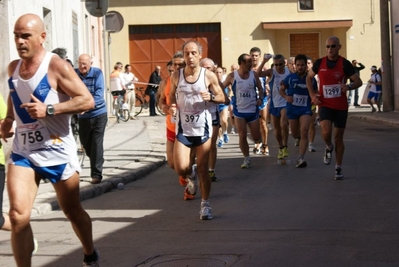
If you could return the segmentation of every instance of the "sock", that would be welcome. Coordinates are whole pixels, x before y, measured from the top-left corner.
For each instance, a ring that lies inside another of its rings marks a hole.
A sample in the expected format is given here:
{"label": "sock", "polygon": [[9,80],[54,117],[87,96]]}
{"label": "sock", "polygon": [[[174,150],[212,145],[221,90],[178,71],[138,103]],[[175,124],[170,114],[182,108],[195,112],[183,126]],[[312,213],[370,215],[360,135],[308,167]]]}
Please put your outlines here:
{"label": "sock", "polygon": [[246,159],[244,160],[250,161],[250,157],[248,156],[243,158]]}
{"label": "sock", "polygon": [[210,172],[214,171],[214,169],[210,169],[210,167],[208,171]]}
{"label": "sock", "polygon": [[209,201],[207,200],[202,199],[201,202],[201,207],[205,206],[209,206]]}
{"label": "sock", "polygon": [[335,168],[337,169],[338,168],[342,169],[341,166],[342,165],[336,165]]}
{"label": "sock", "polygon": [[227,131],[224,131],[223,134],[227,134]]}
{"label": "sock", "polygon": [[94,262],[98,259],[98,255],[97,255],[96,251],[92,251],[94,252],[90,255],[88,255],[84,254],[84,262],[89,263]]}

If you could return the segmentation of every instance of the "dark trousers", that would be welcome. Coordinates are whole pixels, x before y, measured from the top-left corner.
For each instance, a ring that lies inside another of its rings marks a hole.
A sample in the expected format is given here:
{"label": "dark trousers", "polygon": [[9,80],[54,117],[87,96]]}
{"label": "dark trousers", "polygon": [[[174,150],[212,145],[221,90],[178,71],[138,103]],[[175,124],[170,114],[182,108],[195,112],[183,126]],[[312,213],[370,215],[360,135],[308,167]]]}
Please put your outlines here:
{"label": "dark trousers", "polygon": [[348,104],[350,105],[353,92],[354,94],[354,105],[358,105],[359,94],[358,93],[358,89],[353,89],[355,90],[350,90],[348,96]]}
{"label": "dark trousers", "polygon": [[[3,214],[2,207],[3,198],[3,194],[5,183],[5,168],[3,164],[0,164],[0,228],[3,227],[4,223],[4,218],[2,214]],[[4,151],[0,151],[2,154],[3,152]]]}
{"label": "dark trousers", "polygon": [[102,175],[104,160],[104,150],[103,145],[105,129],[108,117],[107,118],[107,113],[105,113],[93,118],[79,118],[79,137],[82,144],[85,150],[86,155],[89,157],[90,161],[91,177],[96,178],[102,179]]}
{"label": "dark trousers", "polygon": [[150,99],[149,104],[149,109],[150,115],[154,115],[156,114],[155,107],[155,101],[156,103],[155,98],[156,92],[154,91],[150,91],[149,96]]}

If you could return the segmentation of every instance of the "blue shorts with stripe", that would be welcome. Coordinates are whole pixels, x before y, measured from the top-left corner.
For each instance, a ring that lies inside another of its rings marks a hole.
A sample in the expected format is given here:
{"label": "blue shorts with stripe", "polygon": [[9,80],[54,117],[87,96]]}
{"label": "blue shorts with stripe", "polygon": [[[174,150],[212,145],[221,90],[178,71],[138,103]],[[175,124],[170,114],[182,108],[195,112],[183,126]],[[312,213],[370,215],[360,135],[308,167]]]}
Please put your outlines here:
{"label": "blue shorts with stripe", "polygon": [[[12,153],[10,157],[10,163],[14,165],[29,168],[31,168],[43,178],[50,179],[51,183],[55,183],[61,180],[66,180],[70,178],[75,172],[80,172],[79,162],[72,160],[70,162],[63,164],[52,166],[43,167],[37,166],[31,161],[24,157],[16,153]],[[73,163],[77,164],[75,167]]]}

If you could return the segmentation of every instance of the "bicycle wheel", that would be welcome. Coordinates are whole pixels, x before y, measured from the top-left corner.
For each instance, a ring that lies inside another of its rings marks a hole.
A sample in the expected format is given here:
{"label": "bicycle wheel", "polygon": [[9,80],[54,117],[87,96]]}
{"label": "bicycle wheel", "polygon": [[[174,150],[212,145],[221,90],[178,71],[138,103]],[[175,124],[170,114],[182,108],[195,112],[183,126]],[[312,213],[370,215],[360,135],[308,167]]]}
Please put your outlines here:
{"label": "bicycle wheel", "polygon": [[82,144],[80,143],[80,139],[78,135],[79,134],[74,134],[74,138],[76,143],[77,151],[78,160],[81,167],[85,166],[84,165],[85,153],[85,151]]}
{"label": "bicycle wheel", "polygon": [[124,122],[127,122],[128,121],[130,116],[129,111],[129,110],[121,108],[122,107],[119,107],[118,116],[118,120],[120,120]]}
{"label": "bicycle wheel", "polygon": [[135,109],[135,116],[139,115],[142,111],[143,107],[143,103],[141,98],[136,94]]}
{"label": "bicycle wheel", "polygon": [[158,103],[156,103],[156,108],[159,114],[163,115],[164,117],[166,115],[162,109],[158,106]]}
{"label": "bicycle wheel", "polygon": [[120,116],[121,114],[120,115],[121,105],[119,103],[119,99],[116,99],[115,103],[114,101],[114,110],[117,124],[118,123],[119,123]]}
{"label": "bicycle wheel", "polygon": [[83,147],[84,146],[80,146],[80,148],[78,147],[77,151],[78,159],[80,166],[82,167],[84,166],[85,152],[85,151]]}

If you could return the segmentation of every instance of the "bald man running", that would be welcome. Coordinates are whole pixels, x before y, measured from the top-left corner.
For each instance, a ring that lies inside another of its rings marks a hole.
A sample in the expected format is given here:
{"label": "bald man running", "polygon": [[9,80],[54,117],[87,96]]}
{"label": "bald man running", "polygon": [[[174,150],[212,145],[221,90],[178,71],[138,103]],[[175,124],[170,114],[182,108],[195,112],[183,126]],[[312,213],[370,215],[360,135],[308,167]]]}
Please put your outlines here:
{"label": "bald man running", "polygon": [[82,207],[79,198],[79,177],[80,167],[76,152],[76,144],[69,126],[71,114],[83,112],[94,108],[94,101],[92,96],[69,63],[58,56],[46,51],[43,46],[46,36],[44,25],[40,17],[34,14],[25,14],[16,21],[14,29],[14,40],[20,59],[12,61],[8,67],[10,94],[8,100],[7,115],[1,126],[1,135],[6,136],[11,130],[12,124],[16,120],[16,129],[12,153],[8,163],[8,169],[7,178],[10,207],[9,215],[12,226],[11,240],[13,253],[17,266],[31,267],[31,257],[34,247],[32,229],[30,223],[31,210],[38,190],[40,179],[46,177],[51,181],[56,192],[59,205],[72,224],[73,228],[83,247],[84,255],[83,266],[98,266],[99,256],[93,245],[91,218]]}

